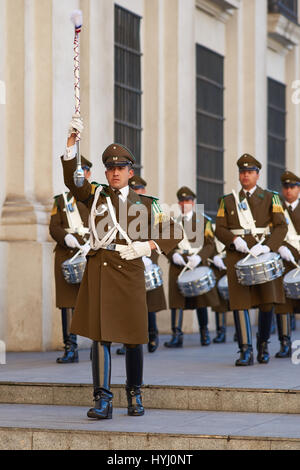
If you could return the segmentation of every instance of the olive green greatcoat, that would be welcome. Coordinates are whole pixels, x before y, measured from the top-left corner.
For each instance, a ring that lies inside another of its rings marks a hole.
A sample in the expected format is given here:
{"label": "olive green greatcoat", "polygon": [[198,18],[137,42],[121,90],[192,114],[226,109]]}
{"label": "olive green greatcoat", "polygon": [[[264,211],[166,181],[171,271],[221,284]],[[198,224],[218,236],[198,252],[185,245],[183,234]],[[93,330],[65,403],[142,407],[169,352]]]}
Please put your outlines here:
{"label": "olive green greatcoat", "polygon": [[[79,249],[71,249],[66,246],[64,239],[68,233],[66,230],[69,226],[65,209],[65,204],[63,195],[55,196],[55,199],[51,215],[49,229],[51,237],[57,242],[54,250],[55,254],[55,280],[56,306],[59,308],[74,308],[75,306],[80,284],[70,284],[66,282],[63,276],[61,267],[62,263],[68,259],[72,258]],[[83,203],[76,201],[77,206],[82,220],[85,227],[88,227],[88,212],[87,208]],[[82,246],[85,242],[85,240],[77,234],[74,235]],[[69,192],[66,197],[69,201],[72,196]]]}
{"label": "olive green greatcoat", "polygon": [[[216,236],[226,247],[226,257],[224,262],[227,267],[230,303],[230,310],[241,310],[260,306],[263,312],[269,310],[273,304],[281,303],[285,301],[285,297],[283,287],[282,277],[267,283],[250,287],[239,284],[236,275],[235,265],[239,260],[243,259],[246,255],[235,250],[233,242],[235,237],[230,230],[235,229],[241,229],[236,208],[235,200],[233,195],[229,194],[222,198],[216,221]],[[264,244],[268,246],[272,252],[276,252],[282,244],[287,232],[287,226],[281,204],[278,204],[279,197],[272,192],[257,187],[249,201],[250,206],[256,226],[260,228],[270,226],[271,230],[271,234],[267,236]],[[247,244],[250,249],[258,243],[252,235],[243,236]],[[245,197],[242,189],[238,195],[241,202]]]}
{"label": "olive green greatcoat", "polygon": [[[72,333],[84,336],[96,341],[103,341],[130,344],[144,344],[148,342],[148,310],[146,302],[146,294],[144,272],[144,264],[141,258],[128,261],[122,259],[117,251],[100,250],[90,250],[87,256],[87,265],[80,288],[71,329]],[[146,219],[147,237],[143,238],[139,237],[137,241],[145,241],[151,239],[151,228],[153,224],[152,210],[153,198],[137,194],[130,188],[129,193],[124,209],[127,215],[127,226],[122,226],[125,230],[136,221],[138,215],[133,214],[135,209],[145,213]],[[97,185],[86,182],[80,189],[75,186],[73,180],[73,173],[76,168],[76,160],[63,161],[65,183],[77,199],[83,202],[90,211],[94,199],[94,195]],[[171,234],[167,238],[163,238],[164,233],[155,240],[162,251],[166,254],[175,247],[182,237],[180,230],[174,235],[174,223],[171,221]],[[97,205],[97,210],[106,205],[108,195],[116,211],[117,218],[119,222],[119,199],[108,185],[101,192]],[[104,222],[107,213],[96,217],[96,226],[102,222],[106,233],[109,225]],[[125,240],[118,235],[114,241],[118,244],[126,244]],[[164,224],[159,223],[158,227],[164,230]]]}

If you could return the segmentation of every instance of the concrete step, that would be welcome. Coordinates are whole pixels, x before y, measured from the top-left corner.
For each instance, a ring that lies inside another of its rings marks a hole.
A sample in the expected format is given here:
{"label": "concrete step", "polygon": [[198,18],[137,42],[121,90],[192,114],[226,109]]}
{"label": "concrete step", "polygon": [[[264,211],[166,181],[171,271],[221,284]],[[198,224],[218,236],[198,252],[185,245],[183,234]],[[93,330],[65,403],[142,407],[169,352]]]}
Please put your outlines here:
{"label": "concrete step", "polygon": [[117,450],[192,450],[207,449],[240,450],[300,450],[300,437],[299,416],[290,414],[238,413],[161,410],[147,409],[144,417],[128,417],[124,409],[113,409],[113,420],[90,420],[86,415],[87,407],[67,406],[17,405],[1,404],[0,409],[0,449],[47,450],[74,450],[78,449]]}
{"label": "concrete step", "polygon": [[[300,414],[300,390],[247,388],[211,387],[163,385],[144,385],[143,390],[143,401],[146,408],[172,410],[187,410],[233,412],[264,413]],[[63,383],[0,382],[0,404],[27,404],[38,405],[91,406],[93,393],[92,386],[87,384]],[[127,404],[124,385],[112,385],[114,396],[114,406],[118,408],[125,408]]]}

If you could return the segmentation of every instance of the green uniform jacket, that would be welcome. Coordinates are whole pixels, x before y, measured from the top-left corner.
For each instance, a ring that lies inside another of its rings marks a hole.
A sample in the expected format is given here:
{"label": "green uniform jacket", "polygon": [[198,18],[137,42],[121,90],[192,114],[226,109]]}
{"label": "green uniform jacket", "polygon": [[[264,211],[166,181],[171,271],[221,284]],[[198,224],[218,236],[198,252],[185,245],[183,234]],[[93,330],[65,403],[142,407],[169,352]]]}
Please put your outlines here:
{"label": "green uniform jacket", "polygon": [[[87,265],[80,288],[71,329],[72,333],[84,336],[96,341],[103,341],[130,344],[144,344],[148,342],[148,310],[146,302],[146,294],[144,272],[144,264],[141,257],[130,261],[121,259],[120,254],[115,251],[100,249],[96,251],[91,250],[87,257]],[[65,183],[77,200],[82,201],[90,211],[94,200],[95,186],[86,181],[80,189],[75,186],[73,180],[73,174],[76,168],[76,159],[66,161],[62,160]],[[137,204],[141,211],[146,211],[146,219],[148,226],[148,235],[147,239],[151,239],[151,230],[154,224],[153,214],[154,210],[154,199],[137,194],[130,188],[127,203],[128,226],[135,223],[139,214],[132,215]],[[177,239],[173,233],[174,225],[172,221],[170,234],[165,238],[154,239],[161,250],[166,254],[175,247],[182,237],[181,231],[177,229]],[[101,206],[106,204],[106,196],[109,195],[117,214],[117,220],[119,220],[118,209],[119,199],[110,187],[106,187],[101,193],[97,205],[97,210],[100,211]],[[96,217],[96,226],[104,220],[105,215]],[[126,244],[125,240],[117,236],[115,242],[119,244]],[[160,222],[158,226],[162,231],[166,226]],[[146,241],[139,237],[138,241]],[[169,228],[169,222],[166,223]]]}
{"label": "green uniform jacket", "polygon": [[[233,242],[234,236],[231,231],[233,229],[241,229],[236,208],[234,195],[230,194],[222,198],[216,220],[216,236],[226,247],[226,258],[224,262],[227,268],[230,303],[230,310],[238,310],[247,309],[260,306],[264,312],[269,310],[272,304],[283,303],[285,300],[282,277],[270,282],[255,286],[244,286],[238,283],[236,274],[235,265],[239,260],[243,259],[246,255],[235,250]],[[271,234],[267,236],[264,244],[268,246],[272,252],[276,252],[282,244],[287,232],[287,226],[282,207],[278,195],[266,190],[257,187],[250,199],[250,206],[256,226],[260,228],[270,226],[271,230]],[[252,235],[243,236],[248,246],[251,249],[257,242]],[[240,201],[244,200],[244,192],[241,190],[239,194]]]}

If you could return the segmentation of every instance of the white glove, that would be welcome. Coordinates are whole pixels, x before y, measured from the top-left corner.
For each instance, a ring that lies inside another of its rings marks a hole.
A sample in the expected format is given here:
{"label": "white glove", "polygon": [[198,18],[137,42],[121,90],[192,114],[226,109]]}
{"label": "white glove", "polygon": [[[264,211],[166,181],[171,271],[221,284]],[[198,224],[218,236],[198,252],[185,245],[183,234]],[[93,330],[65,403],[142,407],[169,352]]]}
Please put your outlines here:
{"label": "white glove", "polygon": [[145,256],[147,257],[151,256],[151,249],[149,241],[143,242],[135,241],[137,242],[134,242],[130,245],[124,245],[124,250],[123,247],[119,250],[121,258],[123,259],[130,260],[136,259]]}
{"label": "white glove", "polygon": [[178,253],[174,253],[172,257],[172,260],[174,264],[181,266],[185,266],[186,264],[183,257]]}
{"label": "white glove", "polygon": [[89,241],[87,242],[83,245],[81,245],[80,249],[83,255],[83,256],[87,257],[86,256],[90,250],[90,245]]}
{"label": "white glove", "polygon": [[248,245],[247,244],[242,238],[238,236],[233,242],[236,249],[238,251],[242,253],[248,253],[249,251]]}
{"label": "white glove", "polygon": [[196,255],[188,256],[188,262],[187,264],[189,268],[193,269],[197,267],[201,262],[201,258],[200,256],[195,254]]}
{"label": "white glove", "polygon": [[257,244],[251,248],[250,252],[252,256],[256,257],[262,254],[268,253],[270,252],[270,248],[266,245]]}
{"label": "white glove", "polygon": [[295,262],[295,259],[290,249],[285,246],[281,246],[278,250],[279,253],[282,259],[283,259],[290,262]]}
{"label": "white glove", "polygon": [[67,234],[64,239],[65,243],[68,247],[73,249],[76,248],[80,248],[80,245],[77,239],[71,234]]}
{"label": "white glove", "polygon": [[220,270],[225,270],[226,268],[226,267],[221,256],[217,255],[215,257],[214,255],[213,261],[214,265]]}
{"label": "white glove", "polygon": [[148,269],[149,271],[149,269],[152,265],[152,260],[148,257],[144,256],[143,255],[142,260],[144,264],[146,272]]}
{"label": "white glove", "polygon": [[77,134],[77,132],[82,133],[84,129],[83,121],[82,118],[74,114],[72,117],[72,119],[69,125],[68,133],[68,137],[70,137],[73,133]]}

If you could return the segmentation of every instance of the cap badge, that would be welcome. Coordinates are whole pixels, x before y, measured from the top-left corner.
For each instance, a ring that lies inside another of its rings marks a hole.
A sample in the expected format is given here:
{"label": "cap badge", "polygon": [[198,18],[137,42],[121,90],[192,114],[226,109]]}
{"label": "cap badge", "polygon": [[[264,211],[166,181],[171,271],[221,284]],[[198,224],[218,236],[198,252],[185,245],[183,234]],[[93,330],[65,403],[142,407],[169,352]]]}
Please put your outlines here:
{"label": "cap badge", "polygon": [[115,161],[118,160],[118,157],[113,157],[114,162]]}

